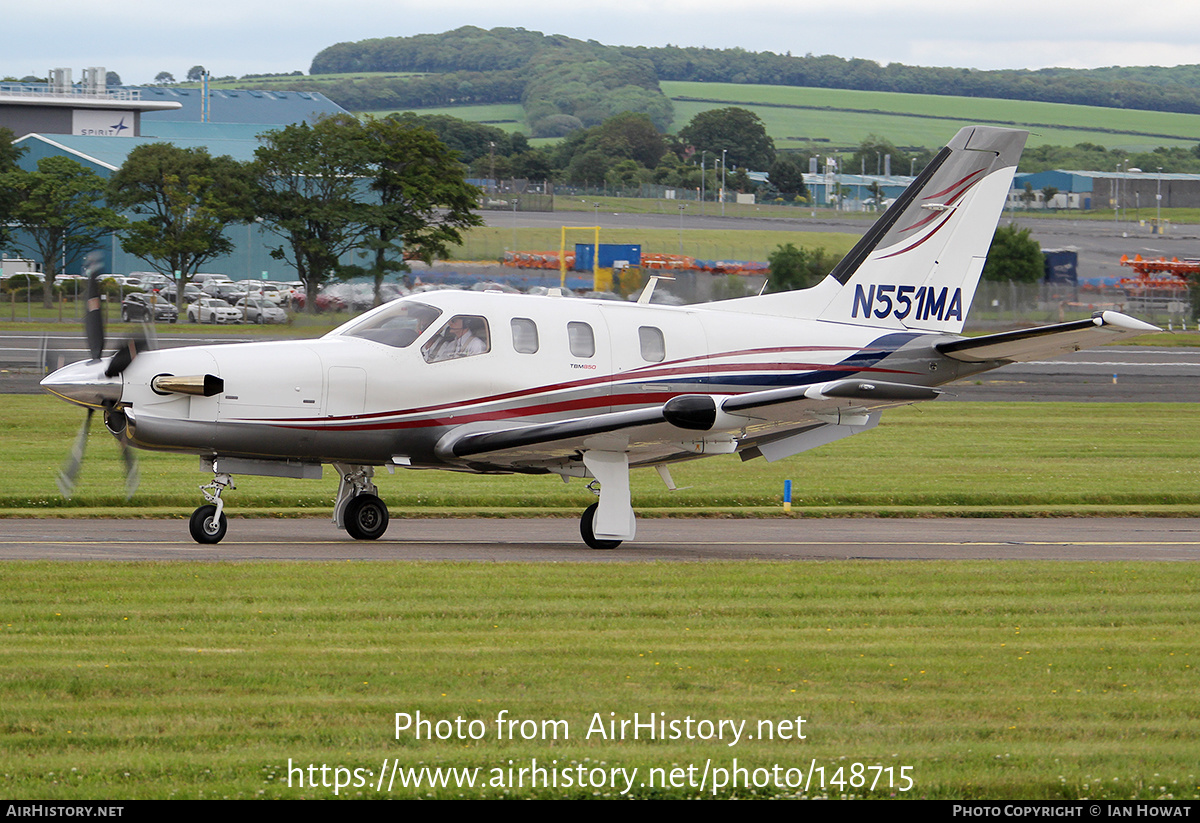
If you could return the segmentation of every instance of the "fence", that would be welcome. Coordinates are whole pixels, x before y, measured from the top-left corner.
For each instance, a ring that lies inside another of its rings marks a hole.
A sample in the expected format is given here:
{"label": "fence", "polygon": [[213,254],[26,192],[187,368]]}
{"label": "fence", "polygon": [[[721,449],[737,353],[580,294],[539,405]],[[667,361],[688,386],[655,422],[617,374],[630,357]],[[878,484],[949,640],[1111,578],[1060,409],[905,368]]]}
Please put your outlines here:
{"label": "fence", "polygon": [[1187,289],[1143,289],[1051,283],[1030,284],[982,281],[979,285],[966,324],[967,330],[991,330],[1012,328],[1028,325],[1062,322],[1089,317],[1096,311],[1113,310],[1128,313],[1148,322],[1176,328],[1194,323]]}

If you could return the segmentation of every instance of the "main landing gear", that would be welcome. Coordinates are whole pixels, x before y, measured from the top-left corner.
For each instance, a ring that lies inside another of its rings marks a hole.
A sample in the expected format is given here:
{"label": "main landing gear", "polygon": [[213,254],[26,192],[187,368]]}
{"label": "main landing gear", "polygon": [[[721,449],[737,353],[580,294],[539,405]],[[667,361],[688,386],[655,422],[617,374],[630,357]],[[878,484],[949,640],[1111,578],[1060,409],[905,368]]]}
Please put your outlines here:
{"label": "main landing gear", "polygon": [[334,464],[341,477],[334,509],[334,522],[340,528],[344,528],[351,537],[360,540],[374,540],[380,538],[388,528],[389,516],[386,505],[377,494],[377,489],[373,482],[374,468],[370,466]]}
{"label": "main landing gear", "polygon": [[583,453],[582,458],[585,466],[594,479],[588,486],[601,499],[584,510],[580,520],[580,534],[586,545],[595,550],[609,550],[617,548],[623,541],[633,539],[636,531],[635,516],[631,505],[630,494],[628,457],[624,452],[590,450]]}

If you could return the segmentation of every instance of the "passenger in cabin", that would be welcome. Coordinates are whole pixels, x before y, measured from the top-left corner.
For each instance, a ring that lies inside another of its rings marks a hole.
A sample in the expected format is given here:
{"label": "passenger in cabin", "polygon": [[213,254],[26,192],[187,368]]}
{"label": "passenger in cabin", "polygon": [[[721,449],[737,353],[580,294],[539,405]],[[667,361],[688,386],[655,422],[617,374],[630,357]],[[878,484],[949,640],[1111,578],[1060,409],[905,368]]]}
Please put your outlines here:
{"label": "passenger in cabin", "polygon": [[489,350],[486,320],[481,317],[465,316],[453,316],[446,324],[426,345],[423,352],[426,361],[430,363],[482,354]]}

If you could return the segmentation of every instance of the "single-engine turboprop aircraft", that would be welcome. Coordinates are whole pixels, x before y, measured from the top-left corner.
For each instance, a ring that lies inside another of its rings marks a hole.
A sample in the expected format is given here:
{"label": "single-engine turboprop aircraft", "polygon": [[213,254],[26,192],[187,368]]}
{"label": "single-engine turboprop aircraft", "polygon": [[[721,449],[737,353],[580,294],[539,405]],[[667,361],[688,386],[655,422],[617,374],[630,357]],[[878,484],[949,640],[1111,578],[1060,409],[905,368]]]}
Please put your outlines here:
{"label": "single-engine turboprop aircraft", "polygon": [[[561,297],[447,291],[402,298],[365,313],[319,339],[152,350],[133,340],[105,359],[98,300],[85,320],[93,360],[64,367],[42,381],[46,390],[104,416],[107,427],[125,446],[196,454],[213,478],[189,523],[193,539],[216,544],[226,533],[223,492],[236,474],[315,478],[331,463],[340,477],[333,521],[356,539],[379,539],[389,519],[372,477],[379,466],[489,473],[553,474],[589,479],[600,500],[583,511],[579,529],[587,546],[607,550],[635,537],[629,469],[654,466],[672,489],[668,464],[720,453],[775,461],[875,427],[884,408],[937,398],[939,385],[1016,361],[1036,359],[1157,327],[1108,310],[1086,320],[972,338],[960,335],[1027,133],[991,127],[966,127],[959,132],[823,281],[810,289],[679,307],[649,304],[653,280],[637,303],[623,304]],[[82,452],[87,423],[62,479],[69,487]]]}

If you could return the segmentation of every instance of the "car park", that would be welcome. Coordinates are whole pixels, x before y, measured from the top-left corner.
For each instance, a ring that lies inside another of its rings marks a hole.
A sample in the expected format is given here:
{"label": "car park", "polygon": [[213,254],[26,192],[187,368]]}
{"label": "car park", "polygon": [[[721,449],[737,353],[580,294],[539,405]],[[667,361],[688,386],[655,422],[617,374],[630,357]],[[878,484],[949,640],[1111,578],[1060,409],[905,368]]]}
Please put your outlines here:
{"label": "car park", "polygon": [[240,311],[219,298],[209,297],[202,297],[188,305],[187,311],[187,318],[189,322],[224,324],[241,322],[242,316]]}
{"label": "car park", "polygon": [[126,322],[143,320],[175,323],[178,318],[178,311],[174,304],[155,293],[136,292],[127,295],[121,303],[121,319]]}

